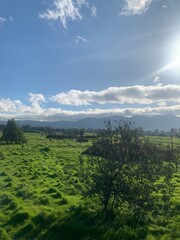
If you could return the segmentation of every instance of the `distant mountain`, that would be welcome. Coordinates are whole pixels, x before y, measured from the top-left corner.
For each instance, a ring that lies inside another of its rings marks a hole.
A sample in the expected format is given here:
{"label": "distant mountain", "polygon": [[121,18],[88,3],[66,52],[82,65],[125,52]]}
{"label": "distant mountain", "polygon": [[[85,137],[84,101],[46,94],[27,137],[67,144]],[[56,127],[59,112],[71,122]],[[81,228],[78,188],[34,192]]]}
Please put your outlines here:
{"label": "distant mountain", "polygon": [[151,116],[153,117],[145,116],[133,116],[131,119],[131,121],[135,123],[135,125],[139,127],[139,126],[143,128],[143,129],[147,131],[149,130],[153,130],[157,129],[166,131],[170,131],[171,128],[174,128],[179,129],[180,127],[180,117],[177,117],[173,115],[159,115],[155,116]]}
{"label": "distant mountain", "polygon": [[[121,120],[133,122],[135,127],[142,127],[145,131],[158,129],[161,130],[168,131],[172,128],[180,128],[180,117],[177,117],[173,115],[161,115],[159,116],[136,116],[130,117],[114,116],[102,117],[104,118],[87,117],[79,120],[71,121],[59,121],[55,122],[31,121],[28,120],[24,121],[17,121],[20,125],[24,125],[37,126],[43,127],[64,128],[93,128],[91,129],[105,128],[105,126],[104,122],[110,120],[113,125],[114,125],[116,120],[117,122]],[[0,124],[5,124],[5,122],[1,121],[0,120]]]}

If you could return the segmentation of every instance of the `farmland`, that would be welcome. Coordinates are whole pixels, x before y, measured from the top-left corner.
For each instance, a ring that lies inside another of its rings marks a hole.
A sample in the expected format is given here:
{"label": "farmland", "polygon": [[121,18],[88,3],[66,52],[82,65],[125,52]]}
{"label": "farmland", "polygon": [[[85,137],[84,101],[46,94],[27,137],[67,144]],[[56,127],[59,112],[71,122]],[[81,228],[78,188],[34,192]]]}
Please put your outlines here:
{"label": "farmland", "polygon": [[[53,139],[47,139],[44,134],[34,133],[27,133],[26,136],[29,142],[23,145],[13,144],[0,144],[0,186],[1,190],[0,195],[0,239],[4,240],[13,239],[25,239],[29,240],[52,239],[81,239],[85,240],[92,239],[138,239],[155,240],[180,239],[180,217],[178,216],[180,209],[180,175],[177,171],[174,176],[172,182],[175,189],[170,200],[170,204],[167,210],[150,222],[148,226],[136,227],[123,223],[121,217],[117,218],[114,222],[107,222],[103,223],[96,217],[96,203],[81,194],[83,186],[80,180],[81,169],[82,165],[80,155],[84,151],[91,145],[91,142],[83,142],[81,143],[71,139],[63,139],[59,140]],[[171,142],[169,138],[154,137],[149,140],[166,145]],[[178,146],[180,140],[174,139],[175,145]],[[86,156],[83,155],[84,164],[86,164]]]}

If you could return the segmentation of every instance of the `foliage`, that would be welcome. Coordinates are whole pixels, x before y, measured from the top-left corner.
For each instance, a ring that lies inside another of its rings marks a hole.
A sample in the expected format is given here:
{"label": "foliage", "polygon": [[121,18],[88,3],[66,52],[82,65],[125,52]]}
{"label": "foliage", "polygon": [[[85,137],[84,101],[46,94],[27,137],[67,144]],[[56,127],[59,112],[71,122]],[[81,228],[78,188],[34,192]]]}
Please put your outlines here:
{"label": "foliage", "polygon": [[3,130],[3,131],[2,135],[1,140],[6,142],[7,143],[25,143],[27,141],[24,136],[22,131],[17,125],[14,119],[15,118],[8,120],[6,127]]}
{"label": "foliage", "polygon": [[84,136],[80,136],[76,138],[77,142],[88,142],[88,138]]}
{"label": "foliage", "polygon": [[[152,144],[149,142],[143,142],[138,136],[137,132],[131,128],[131,123],[121,122],[115,130],[112,129],[110,121],[107,124],[107,129],[101,136],[85,153],[90,155],[89,164],[85,177],[87,185],[87,195],[97,197],[104,213],[114,213],[125,206],[131,211],[133,212],[137,222],[141,222],[141,217],[144,222],[145,211],[156,210],[158,204],[155,193],[159,192],[159,193],[170,197],[171,190],[172,190],[170,181],[175,170],[176,157],[172,148],[159,146]],[[162,182],[157,183],[161,178]]]}

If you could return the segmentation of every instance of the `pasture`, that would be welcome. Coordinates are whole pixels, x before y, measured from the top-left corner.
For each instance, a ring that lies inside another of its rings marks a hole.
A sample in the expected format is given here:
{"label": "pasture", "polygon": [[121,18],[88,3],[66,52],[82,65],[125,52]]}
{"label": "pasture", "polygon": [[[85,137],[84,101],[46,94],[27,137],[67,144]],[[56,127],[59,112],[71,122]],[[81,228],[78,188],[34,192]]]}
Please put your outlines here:
{"label": "pasture", "polygon": [[[161,240],[180,239],[180,173],[175,173],[172,183],[175,188],[168,207],[161,215],[151,221],[148,226],[136,228],[124,223],[120,216],[115,222],[109,222],[103,223],[99,221],[96,216],[96,204],[89,199],[82,196],[83,186],[79,177],[81,173],[82,161],[86,162],[86,157],[80,158],[81,153],[91,145],[91,142],[81,143],[74,140],[54,140],[47,139],[45,135],[36,133],[25,134],[29,142],[23,145],[7,144],[0,145],[0,240],[7,240],[13,239],[24,240],[55,240],[80,239],[85,240],[114,239]],[[157,141],[157,143],[168,144],[171,139],[158,137],[149,137],[150,141]],[[174,139],[176,146],[178,146],[180,140]]]}

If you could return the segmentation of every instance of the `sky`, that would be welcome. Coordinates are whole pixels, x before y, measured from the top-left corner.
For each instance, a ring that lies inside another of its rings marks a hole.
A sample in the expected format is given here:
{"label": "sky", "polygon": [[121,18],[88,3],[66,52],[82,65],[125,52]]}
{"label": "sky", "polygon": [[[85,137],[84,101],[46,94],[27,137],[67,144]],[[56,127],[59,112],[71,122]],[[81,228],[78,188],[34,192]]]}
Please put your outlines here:
{"label": "sky", "polygon": [[19,120],[33,120],[48,121],[71,120],[87,117],[97,117],[113,115],[123,116],[144,115],[148,116],[172,114],[180,117],[180,0],[174,0],[39,0],[0,0],[0,120],[6,120],[12,118]]}

